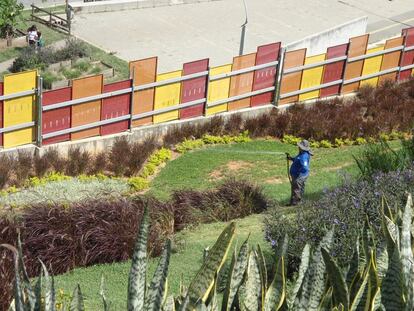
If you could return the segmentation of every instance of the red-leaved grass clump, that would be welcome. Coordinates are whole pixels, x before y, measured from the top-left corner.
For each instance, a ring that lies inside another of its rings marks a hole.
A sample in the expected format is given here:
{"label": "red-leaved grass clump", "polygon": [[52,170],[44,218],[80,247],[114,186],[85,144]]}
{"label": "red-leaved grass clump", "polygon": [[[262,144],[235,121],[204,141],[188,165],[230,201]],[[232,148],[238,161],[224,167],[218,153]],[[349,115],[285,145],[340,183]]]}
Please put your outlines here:
{"label": "red-leaved grass clump", "polygon": [[[154,198],[138,196],[111,200],[92,200],[70,204],[48,204],[34,205],[21,210],[20,214],[13,217],[6,214],[0,215],[0,243],[16,245],[18,229],[20,230],[27,270],[30,277],[39,275],[39,260],[40,258],[54,275],[64,273],[76,267],[82,267],[99,264],[125,261],[131,256],[139,225],[145,206],[149,207],[151,222],[149,238],[149,251],[152,256],[157,256],[161,252],[166,238],[189,226],[216,221],[226,221],[264,211],[270,203],[263,194],[261,189],[244,181],[228,180],[216,189],[205,191],[184,190],[175,192],[169,202],[163,202]],[[6,294],[6,301],[10,299],[13,270],[12,254],[2,249],[0,249],[0,290]]]}

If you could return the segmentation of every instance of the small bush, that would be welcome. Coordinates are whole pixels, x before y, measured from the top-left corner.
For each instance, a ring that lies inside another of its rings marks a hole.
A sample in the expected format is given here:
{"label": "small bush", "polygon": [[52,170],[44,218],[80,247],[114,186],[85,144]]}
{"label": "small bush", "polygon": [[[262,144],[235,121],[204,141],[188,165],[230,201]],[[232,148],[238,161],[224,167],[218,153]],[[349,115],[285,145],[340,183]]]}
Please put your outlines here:
{"label": "small bush", "polygon": [[128,185],[135,191],[141,191],[146,189],[149,187],[149,183],[145,178],[139,177],[132,177],[128,179]]}
{"label": "small bush", "polygon": [[51,168],[51,163],[50,163],[45,155],[42,156],[36,153],[34,159],[34,165],[35,173],[37,177],[43,177]]}
{"label": "small bush", "polygon": [[225,132],[230,135],[237,135],[242,131],[243,121],[242,117],[238,114],[234,114],[230,116],[225,125]]}
{"label": "small bush", "polygon": [[43,81],[43,88],[48,89],[52,89],[52,84],[60,79],[53,73],[48,71],[46,71],[42,73]]}
{"label": "small bush", "polygon": [[23,151],[19,151],[18,153],[17,160],[17,166],[15,172],[18,186],[19,185],[20,185],[30,176],[32,168],[33,156],[28,152]]}
{"label": "small bush", "polygon": [[66,159],[60,155],[58,150],[54,148],[50,149],[49,149],[44,153],[44,157],[50,165],[51,169],[57,172],[63,173],[65,170],[66,163]]}
{"label": "small bush", "polygon": [[195,140],[185,140],[182,142],[176,145],[175,148],[179,153],[184,153],[197,148],[204,146],[204,141],[201,139],[197,139]]}
{"label": "small bush", "polygon": [[70,38],[66,40],[66,43],[64,47],[58,51],[57,56],[57,61],[70,60],[76,60],[74,59],[85,57],[89,55],[89,50],[86,44],[82,41],[75,38]]}
{"label": "small bush", "polygon": [[102,174],[106,169],[108,164],[106,152],[104,151],[97,153],[94,158],[94,161],[92,169],[88,172],[91,174]]}
{"label": "small bush", "polygon": [[128,168],[129,163],[131,156],[131,147],[129,141],[124,137],[120,137],[122,138],[117,138],[112,146],[111,150],[109,154],[109,167],[112,172],[117,176],[121,176],[125,174]]}
{"label": "small bush", "polygon": [[77,61],[73,66],[73,68],[78,69],[80,72],[85,73],[91,68],[91,64],[88,62],[84,60],[80,61]]}
{"label": "small bush", "polygon": [[[410,154],[403,149],[398,151],[393,151],[386,141],[382,141],[378,144],[368,144],[358,156],[353,156],[363,177],[369,177],[379,172],[383,172],[385,173],[402,169],[409,165],[414,158],[409,159],[406,155]],[[409,146],[407,143],[407,150],[409,150]]]}
{"label": "small bush", "polygon": [[[37,69],[44,70],[48,65],[46,60],[41,58],[43,54],[39,53],[36,53],[32,47],[26,47],[21,50],[19,57],[16,58],[9,69],[10,72],[14,73],[21,72],[27,70]],[[45,53],[46,49],[44,52]]]}
{"label": "small bush", "polygon": [[89,167],[91,166],[91,162],[92,158],[90,153],[86,150],[82,151],[79,147],[69,148],[66,169],[66,174],[70,176],[75,176],[83,174],[87,172]]}
{"label": "small bush", "polygon": [[2,154],[4,155],[0,155],[0,189],[4,188],[8,183],[11,176],[14,161],[12,157]]}
{"label": "small bush", "polygon": [[327,140],[323,140],[321,141],[320,142],[320,147],[325,148],[331,148],[334,146]]}
{"label": "small bush", "polygon": [[[150,137],[140,143],[136,142],[130,145],[130,157],[127,161],[127,175],[132,176],[138,174],[145,162],[156,149],[158,146],[158,144],[155,137]],[[126,146],[123,147],[126,148]]]}

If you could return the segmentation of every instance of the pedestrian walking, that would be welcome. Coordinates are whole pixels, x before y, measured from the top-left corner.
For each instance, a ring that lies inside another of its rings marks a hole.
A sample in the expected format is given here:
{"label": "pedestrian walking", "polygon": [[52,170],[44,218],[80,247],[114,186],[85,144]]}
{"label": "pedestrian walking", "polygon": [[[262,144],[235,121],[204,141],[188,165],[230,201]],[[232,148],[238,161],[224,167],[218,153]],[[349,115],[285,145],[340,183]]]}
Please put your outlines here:
{"label": "pedestrian walking", "polygon": [[312,154],[308,140],[303,140],[297,144],[299,149],[299,153],[296,157],[291,157],[287,152],[287,160],[293,162],[290,168],[289,172],[291,179],[291,196],[290,205],[293,206],[298,205],[302,200],[304,194],[306,181],[309,175],[310,169],[310,161]]}
{"label": "pedestrian walking", "polygon": [[32,26],[28,28],[27,33],[27,38],[29,46],[36,47],[37,43],[38,35],[37,27],[34,25],[32,25]]}

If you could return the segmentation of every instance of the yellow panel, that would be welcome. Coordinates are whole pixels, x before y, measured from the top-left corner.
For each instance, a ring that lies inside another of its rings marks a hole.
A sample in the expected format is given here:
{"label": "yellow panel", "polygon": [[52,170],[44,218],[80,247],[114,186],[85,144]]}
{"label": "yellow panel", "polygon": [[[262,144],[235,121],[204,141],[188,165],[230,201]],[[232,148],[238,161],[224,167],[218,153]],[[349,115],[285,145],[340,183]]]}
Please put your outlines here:
{"label": "yellow panel", "polygon": [[[230,78],[224,78],[219,80],[209,82],[208,91],[208,101],[209,103],[223,99],[228,98],[229,96]],[[225,65],[216,67],[210,69],[210,76],[214,77],[213,76],[225,73],[231,72],[232,68],[232,64]],[[218,105],[207,109],[207,115],[216,114],[222,112],[226,112],[228,109],[228,103],[223,103],[225,104]]]}
{"label": "yellow panel", "polygon": [[[383,55],[379,55],[381,56],[377,56],[370,58],[364,60],[364,64],[362,74],[362,76],[370,74],[379,72],[381,68],[382,58],[383,60]],[[362,80],[360,84],[360,87],[364,85],[370,85],[374,87],[376,87],[378,82],[379,77],[373,77],[375,78],[365,79],[367,80]],[[369,54],[380,51],[384,49],[384,45],[376,48],[368,49],[366,54]]]}
{"label": "yellow panel", "polygon": [[[315,68],[304,70],[303,73],[301,85],[300,90],[320,85],[321,84],[324,66],[320,66]],[[321,54],[313,56],[305,58],[305,65],[320,62],[325,60],[326,54]],[[315,91],[309,92],[299,95],[299,101],[302,101],[319,97],[320,89]]]}
{"label": "yellow panel", "polygon": [[[155,94],[154,110],[156,110],[172,106],[179,105],[180,99],[181,83],[179,82],[164,86],[156,87]],[[179,115],[178,110],[175,110],[170,112],[160,114],[154,116],[153,122],[158,123],[165,122],[178,119]],[[174,78],[181,77],[183,71],[179,70],[180,71],[176,71],[157,75],[156,82]]]}
{"label": "yellow panel", "polygon": [[[4,127],[7,127],[24,123],[35,121],[35,95],[31,95],[4,101]],[[19,73],[4,76],[4,94],[7,95],[28,90],[32,90],[36,88],[36,83],[37,71],[31,71],[27,72]],[[32,143],[34,139],[34,128],[29,128],[27,129],[19,130],[4,134],[4,147],[8,148],[26,144]]]}

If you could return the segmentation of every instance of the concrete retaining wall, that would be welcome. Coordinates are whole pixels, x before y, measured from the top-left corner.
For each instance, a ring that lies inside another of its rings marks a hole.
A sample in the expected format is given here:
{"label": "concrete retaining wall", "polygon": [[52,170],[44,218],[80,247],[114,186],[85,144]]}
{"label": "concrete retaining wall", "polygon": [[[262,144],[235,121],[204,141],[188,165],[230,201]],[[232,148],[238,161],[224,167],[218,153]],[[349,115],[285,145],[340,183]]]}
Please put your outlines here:
{"label": "concrete retaining wall", "polygon": [[[96,153],[110,148],[110,147],[117,138],[125,136],[129,141],[142,141],[149,137],[154,136],[158,137],[160,140],[172,127],[180,127],[187,124],[200,125],[211,120],[214,116],[210,116],[206,117],[202,117],[186,120],[180,120],[164,123],[134,128],[132,132],[124,132],[116,135],[100,136],[77,141],[68,141],[53,145],[49,145],[39,148],[34,145],[27,145],[0,151],[0,154],[5,154],[16,155],[20,151],[26,151],[33,154],[37,153],[42,155],[46,150],[56,148],[60,154],[66,156],[69,149],[73,147],[79,147],[92,153]],[[276,107],[272,105],[267,105],[259,107],[243,109],[233,112],[228,112],[219,115],[225,120],[236,114],[240,115],[242,118],[246,119],[269,113]]]}
{"label": "concrete retaining wall", "polygon": [[295,50],[303,48],[307,48],[307,56],[311,55],[315,55],[325,53],[327,48],[333,46],[345,43],[348,43],[349,38],[366,34],[368,18],[367,16],[364,16],[335,27],[327,30],[307,37],[303,39],[289,44],[285,46],[288,51]]}
{"label": "concrete retaining wall", "polygon": [[75,14],[94,13],[116,11],[135,9],[151,8],[155,7],[176,5],[198,3],[203,2],[220,1],[218,0],[98,0],[100,1],[88,2],[79,1],[77,2],[71,2],[69,5]]}

